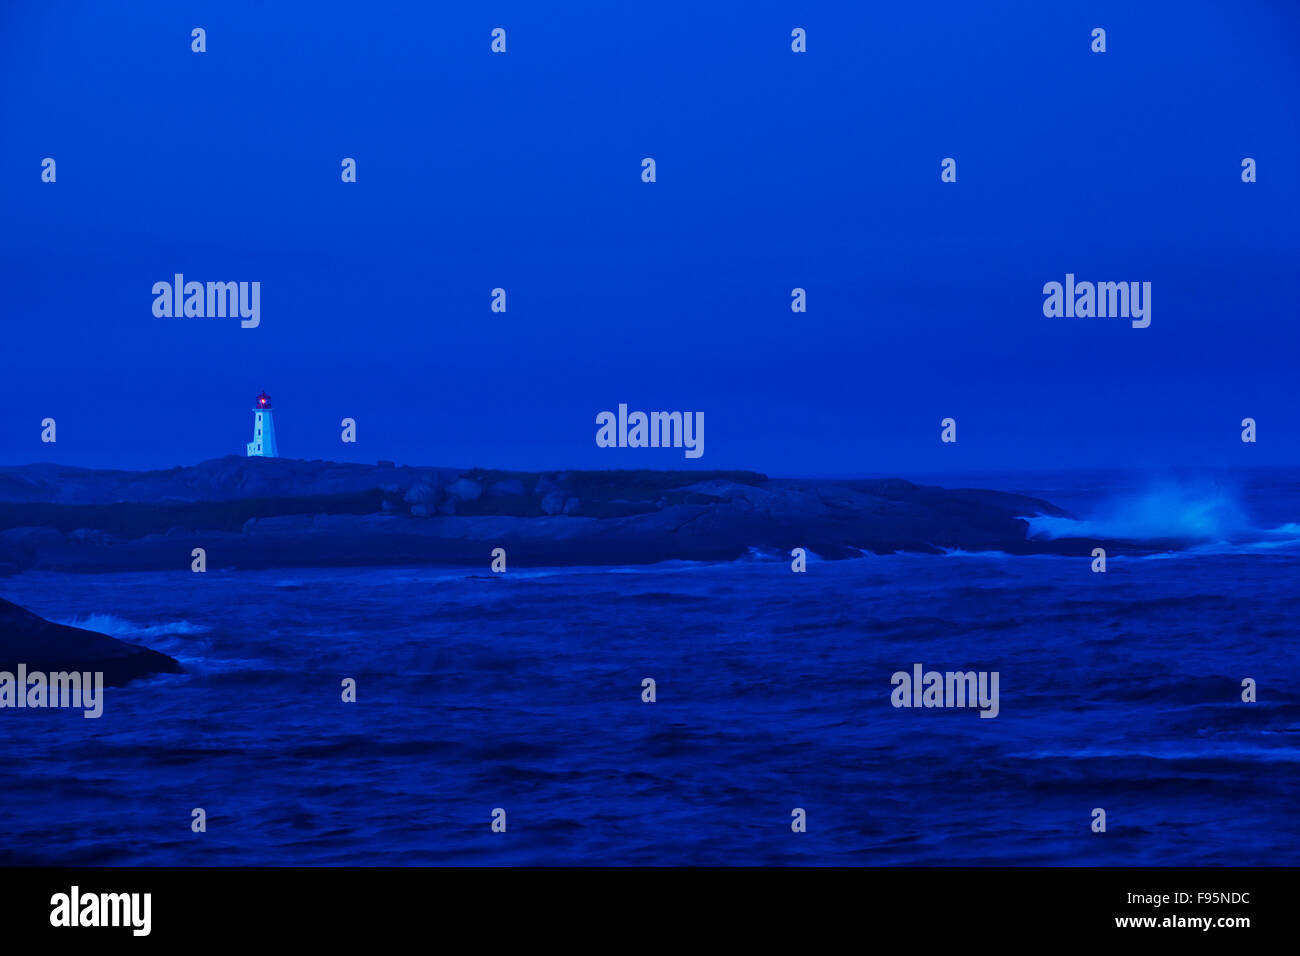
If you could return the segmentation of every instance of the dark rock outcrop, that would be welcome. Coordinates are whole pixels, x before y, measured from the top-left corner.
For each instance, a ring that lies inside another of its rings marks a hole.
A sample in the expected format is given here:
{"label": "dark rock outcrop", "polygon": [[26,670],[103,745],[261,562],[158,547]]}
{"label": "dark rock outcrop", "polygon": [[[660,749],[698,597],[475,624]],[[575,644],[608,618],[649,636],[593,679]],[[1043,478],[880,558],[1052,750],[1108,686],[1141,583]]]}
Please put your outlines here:
{"label": "dark rock outcrop", "polygon": [[29,671],[53,672],[58,671],[103,672],[105,685],[119,685],[144,676],[160,673],[181,673],[182,669],[177,661],[165,654],[92,631],[51,622],[6,600],[0,599],[0,670],[15,673],[20,662]]}
{"label": "dark rock outcrop", "polygon": [[[185,468],[139,473],[38,466],[0,469],[0,575],[34,567],[80,571],[187,568],[192,547],[205,547],[210,568],[486,562],[493,547],[507,547],[513,566],[650,563],[669,559],[728,560],[756,550],[788,553],[799,546],[831,559],[898,551],[937,553],[948,549],[1086,555],[1096,541],[1027,539],[1027,516],[1065,514],[1044,500],[1004,492],[924,486],[899,479],[845,480],[776,479],[746,471],[571,471],[532,473],[231,457]],[[1110,550],[1140,550],[1118,541]]]}

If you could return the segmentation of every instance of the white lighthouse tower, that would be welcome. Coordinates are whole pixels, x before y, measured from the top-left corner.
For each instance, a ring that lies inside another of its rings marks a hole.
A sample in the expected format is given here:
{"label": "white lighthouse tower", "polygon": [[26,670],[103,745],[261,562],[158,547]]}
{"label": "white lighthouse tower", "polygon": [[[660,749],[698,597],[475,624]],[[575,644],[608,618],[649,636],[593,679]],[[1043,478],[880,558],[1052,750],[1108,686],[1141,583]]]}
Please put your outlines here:
{"label": "white lighthouse tower", "polygon": [[253,410],[255,414],[254,440],[247,444],[247,456],[278,457],[272,409],[270,396],[264,391],[256,399]]}

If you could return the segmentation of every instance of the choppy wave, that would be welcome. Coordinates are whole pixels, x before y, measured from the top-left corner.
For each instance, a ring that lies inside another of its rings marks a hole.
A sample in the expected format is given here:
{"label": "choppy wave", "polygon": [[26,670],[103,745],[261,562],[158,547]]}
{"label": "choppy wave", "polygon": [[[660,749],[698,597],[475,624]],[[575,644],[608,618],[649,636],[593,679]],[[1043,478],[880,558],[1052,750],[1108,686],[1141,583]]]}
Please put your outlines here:
{"label": "choppy wave", "polygon": [[192,624],[185,620],[166,622],[155,624],[136,624],[110,614],[91,614],[86,616],[57,620],[56,623],[98,632],[129,641],[172,635],[186,635],[207,633],[211,628],[203,625]]}
{"label": "choppy wave", "polygon": [[1029,523],[1027,539],[1048,540],[1079,538],[1174,543],[1199,552],[1236,553],[1247,551],[1290,550],[1300,547],[1300,523],[1288,522],[1273,528],[1258,528],[1247,514],[1234,490],[1223,485],[1167,482],[1152,486],[1136,494],[1118,495],[1103,499],[1086,518],[1078,518],[1039,514],[1022,518]]}
{"label": "choppy wave", "polygon": [[[745,554],[737,558],[737,562],[767,563],[787,562],[791,560],[792,552],[780,549],[755,546],[749,546]],[[815,563],[823,561],[823,557],[810,549],[804,548],[806,563]]]}
{"label": "choppy wave", "polygon": [[[515,588],[481,563],[473,569],[355,568],[228,572],[178,596],[175,571],[99,577],[35,571],[17,582],[28,605],[115,613],[70,621],[133,637],[181,659],[187,673],[118,690],[109,705],[124,719],[92,738],[74,721],[33,721],[9,738],[8,843],[25,848],[20,862],[178,864],[193,856],[159,814],[120,813],[112,830],[86,825],[123,806],[163,806],[201,781],[238,781],[222,791],[223,811],[247,825],[215,829],[204,859],[215,865],[610,863],[662,864],[667,839],[676,861],[689,864],[1122,865],[1148,860],[1185,865],[1294,862],[1300,842],[1296,733],[1300,693],[1266,676],[1300,674],[1300,645],[1286,638],[1300,600],[1293,585],[1300,557],[1217,561],[1183,547],[1129,575],[1089,576],[1077,557],[908,554],[828,561],[790,590],[789,565],[752,561],[547,571],[550,577]],[[918,661],[938,669],[998,670],[1002,695],[998,720],[981,720],[970,710],[894,711],[887,674]],[[750,827],[719,828],[690,795],[711,792],[739,819],[771,820],[773,786],[815,806],[848,807],[848,826],[811,827],[795,858],[755,844]],[[527,793],[530,818],[508,844],[471,836],[461,806],[427,802],[430,780],[451,795]],[[1130,807],[1120,842],[1091,840],[1075,826],[1082,790]],[[1278,531],[1300,509],[1300,479],[1273,505],[1243,498]],[[989,803],[1008,808],[1031,838],[1010,841]],[[844,802],[844,793],[872,794],[887,764],[892,798]],[[1239,680],[1264,675],[1259,703],[1241,703]],[[951,800],[956,779],[970,780],[984,800]],[[637,702],[645,676],[657,678],[660,704]],[[341,703],[344,676],[358,679],[359,704]],[[583,806],[602,824],[573,828]],[[1208,845],[1185,834],[1211,830],[1221,837]],[[413,829],[402,822],[432,814],[433,824]],[[276,581],[303,582],[302,592],[273,587]]]}

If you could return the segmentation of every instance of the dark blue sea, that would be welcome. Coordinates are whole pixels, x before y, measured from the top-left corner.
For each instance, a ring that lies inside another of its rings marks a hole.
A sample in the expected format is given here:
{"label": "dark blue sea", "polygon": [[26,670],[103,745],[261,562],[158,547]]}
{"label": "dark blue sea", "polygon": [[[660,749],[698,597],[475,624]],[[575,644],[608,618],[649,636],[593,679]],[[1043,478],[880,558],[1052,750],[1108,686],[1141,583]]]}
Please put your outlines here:
{"label": "dark blue sea", "polygon": [[[99,574],[27,573],[0,581],[0,595],[51,619],[96,629],[173,654],[188,672],[107,690],[104,717],[86,721],[79,711],[10,711],[0,717],[4,762],[0,864],[1296,864],[1300,858],[1300,474],[1265,472],[1192,478],[1107,475],[974,476],[968,484],[1037,494],[1070,510],[1075,522],[1036,522],[1034,534],[1114,533],[1161,538],[1177,528],[1187,547],[1149,557],[1109,557],[1106,574],[1092,573],[1091,559],[970,554],[865,556],[791,571],[789,556],[758,554],[734,563],[551,569],[425,567]],[[999,671],[1000,714],[987,720],[974,709],[895,709],[890,675],[919,663],[927,669]],[[358,702],[341,702],[341,680],[356,679]],[[191,832],[191,810],[207,811],[207,833]],[[1259,701],[1243,703],[1241,681],[1255,679]],[[793,809],[806,811],[807,833],[791,832]],[[1106,810],[1107,832],[1091,831],[1093,808]],[[493,809],[506,810],[506,833],[491,832]],[[641,701],[645,677],[656,680],[657,701]]]}

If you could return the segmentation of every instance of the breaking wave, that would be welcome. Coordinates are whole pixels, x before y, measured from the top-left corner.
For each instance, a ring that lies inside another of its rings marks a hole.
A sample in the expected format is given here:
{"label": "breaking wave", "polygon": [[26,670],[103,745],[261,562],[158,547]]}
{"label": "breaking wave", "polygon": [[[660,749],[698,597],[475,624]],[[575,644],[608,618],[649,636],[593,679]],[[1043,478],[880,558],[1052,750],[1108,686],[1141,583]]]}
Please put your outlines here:
{"label": "breaking wave", "polygon": [[146,625],[135,624],[110,614],[91,614],[86,616],[58,620],[56,623],[98,632],[124,640],[145,639],[169,635],[179,635],[200,634],[208,632],[209,628],[205,626],[192,624],[185,620]]}
{"label": "breaking wave", "polygon": [[1040,514],[1023,518],[1029,525],[1027,538],[1041,540],[1078,538],[1177,543],[1187,547],[1227,551],[1286,550],[1300,546],[1300,524],[1288,523],[1269,529],[1255,527],[1234,492],[1226,487],[1179,483],[1164,483],[1132,495],[1114,496],[1101,502],[1090,516],[1081,519]]}

